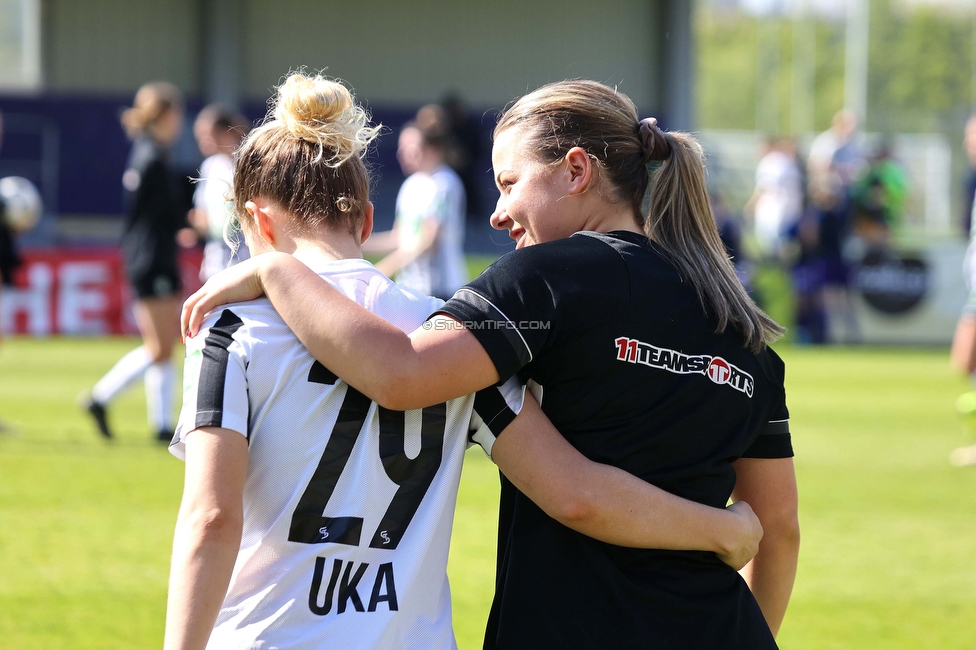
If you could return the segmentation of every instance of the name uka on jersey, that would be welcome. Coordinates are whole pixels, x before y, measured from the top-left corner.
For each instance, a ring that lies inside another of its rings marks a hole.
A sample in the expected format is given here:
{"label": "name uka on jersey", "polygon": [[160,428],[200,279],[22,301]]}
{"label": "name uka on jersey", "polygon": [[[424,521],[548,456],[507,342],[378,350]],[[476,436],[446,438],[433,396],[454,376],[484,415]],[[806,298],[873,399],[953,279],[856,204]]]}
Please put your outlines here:
{"label": "name uka on jersey", "polygon": [[[390,612],[399,610],[392,562],[382,563],[377,567],[369,597],[368,603],[365,608],[359,590],[359,586],[369,568],[369,563],[359,563],[357,568],[355,561],[346,561],[337,558],[333,559],[331,570],[327,583],[325,581],[327,559],[323,557],[316,557],[308,604],[312,613],[321,616],[328,615],[333,609],[333,604],[337,614],[342,614],[348,610],[351,605],[353,611],[362,612],[375,612],[381,603],[385,603]],[[326,584],[323,594],[322,584]]]}
{"label": "name uka on jersey", "polygon": [[629,337],[621,337],[614,340],[617,350],[617,360],[643,365],[677,374],[703,374],[717,385],[727,385],[751,398],[754,391],[754,379],[750,374],[738,368],[721,357],[708,355],[690,355],[674,350],[658,347]]}

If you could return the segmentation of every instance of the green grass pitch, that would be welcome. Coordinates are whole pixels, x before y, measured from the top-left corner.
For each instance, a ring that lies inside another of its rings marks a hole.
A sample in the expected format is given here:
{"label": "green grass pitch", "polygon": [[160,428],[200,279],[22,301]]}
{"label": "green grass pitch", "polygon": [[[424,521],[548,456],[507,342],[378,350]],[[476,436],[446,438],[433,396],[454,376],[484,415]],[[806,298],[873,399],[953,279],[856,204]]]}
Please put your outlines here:
{"label": "green grass pitch", "polygon": [[[802,550],[794,598],[779,640],[784,649],[972,649],[976,637],[976,468],[953,468],[946,460],[953,447],[974,443],[973,423],[953,413],[953,400],[967,385],[948,370],[945,350],[829,349],[823,350],[784,348],[801,498]],[[16,649],[128,649],[161,647],[169,553],[182,482],[182,464],[150,440],[141,389],[125,397],[110,412],[119,437],[112,445],[101,441],[73,402],[78,392],[90,385],[121,355],[136,344],[135,339],[12,339],[0,345],[0,418],[15,429],[0,439],[0,647]],[[483,453],[472,451],[465,466],[450,564],[457,635],[462,649],[478,649],[492,587],[497,476]]]}

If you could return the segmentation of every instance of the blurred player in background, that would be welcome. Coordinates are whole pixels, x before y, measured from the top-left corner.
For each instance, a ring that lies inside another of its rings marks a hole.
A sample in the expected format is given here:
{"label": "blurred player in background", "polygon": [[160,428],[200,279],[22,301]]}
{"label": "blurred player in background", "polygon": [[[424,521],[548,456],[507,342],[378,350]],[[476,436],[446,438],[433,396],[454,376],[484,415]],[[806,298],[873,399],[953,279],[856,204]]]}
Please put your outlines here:
{"label": "blurred player in background", "polygon": [[169,150],[181,132],[184,113],[181,94],[174,85],[164,82],[154,82],[142,86],[137,92],[133,106],[122,113],[122,124],[133,145],[123,177],[125,219],[121,247],[127,275],[136,296],[134,313],[143,344],[123,357],[83,398],[82,403],[94,420],[99,432],[106,438],[112,438],[106,410],[111,401],[139,379],[144,377],[149,423],[158,440],[168,442],[173,436],[172,410],[174,371],[171,354],[178,337],[178,314],[181,288],[177,260],[177,233],[186,226],[186,210],[180,198],[181,192],[170,165]]}
{"label": "blurred player in background", "polygon": [[[407,413],[382,409],[314,360],[266,300],[231,305],[210,315],[204,332],[188,342],[185,403],[172,451],[186,460],[186,483],[174,544],[166,633],[166,649],[282,647],[405,648],[444,650],[455,648],[446,565],[460,466],[470,436],[497,459],[502,470],[553,516],[611,543],[716,550],[712,540],[728,527],[749,547],[751,511],[729,512],[683,501],[617,469],[587,461],[556,432],[530,398],[523,407],[523,388],[517,381]],[[366,125],[367,117],[344,86],[323,78],[293,75],[280,87],[272,119],[253,131],[242,147],[235,177],[236,207],[254,254],[281,250],[295,256],[348,296],[407,331],[419,325],[443,302],[393,284],[361,257],[361,243],[370,233],[372,218],[366,169],[361,157],[377,130]],[[725,556],[735,567],[746,561],[738,550]]]}
{"label": "blurred player in background", "polygon": [[817,289],[823,312],[825,342],[858,343],[861,338],[851,286],[851,263],[862,253],[851,249],[851,185],[861,174],[865,164],[863,143],[856,114],[848,109],[842,109],[833,116],[830,128],[817,136],[811,144],[807,165],[808,191],[816,223],[816,255],[820,269]]}
{"label": "blurred player in background", "polygon": [[801,216],[803,208],[803,177],[796,159],[794,142],[787,138],[774,138],[767,141],[764,153],[759,162],[756,172],[756,186],[753,194],[746,206],[746,213],[752,216],[756,241],[763,257],[779,264],[787,262],[790,255],[788,245],[795,236],[795,227]]}
{"label": "blurred player in background", "polygon": [[481,219],[481,201],[482,191],[481,184],[484,179],[485,169],[479,166],[483,150],[481,121],[476,114],[469,113],[460,95],[455,92],[451,92],[441,100],[440,105],[444,112],[449,126],[450,138],[446,159],[448,163],[459,176],[463,184],[466,202],[466,215],[470,218]]}
{"label": "blurred player in background", "polygon": [[632,101],[613,87],[578,79],[547,85],[521,98],[501,116],[494,135],[493,168],[500,197],[490,222],[516,240],[516,248],[455,294],[424,326],[408,335],[343,296],[293,257],[276,253],[261,254],[214,277],[184,305],[183,318],[189,337],[198,332],[202,316],[220,303],[267,294],[277,310],[319,361],[385,408],[418,409],[517,377],[539,385],[543,409],[564,436],[589,458],[615,465],[675,494],[717,507],[743,498],[753,506],[766,531],[758,554],[741,576],[710,554],[622,548],[577,534],[533,504],[503,469],[496,590],[484,648],[639,649],[654,647],[772,649],[792,591],[799,545],[796,486],[784,385],[784,364],[766,345],[784,331],[756,307],[739,282],[720,239],[708,202],[703,150],[690,135],[662,132],[651,117],[640,121]]}
{"label": "blurred player in background", "polygon": [[[12,229],[7,225],[5,210],[2,200],[0,200],[0,310],[3,309],[2,300],[3,288],[13,286],[13,274],[21,263]],[[3,126],[3,117],[0,113],[0,146],[2,146]],[[2,338],[2,332],[0,332],[0,338]]]}
{"label": "blurred player in background", "polygon": [[194,123],[193,131],[199,148],[205,159],[201,165],[199,178],[193,197],[194,206],[189,215],[190,223],[200,237],[205,238],[204,255],[199,277],[204,281],[232,263],[250,257],[246,245],[240,240],[233,218],[233,156],[248,128],[245,118],[227,107],[217,104],[211,104],[202,109]]}
{"label": "blurred player in background", "polygon": [[903,224],[906,201],[910,190],[908,177],[902,166],[894,159],[891,142],[886,140],[880,144],[850,188],[852,233],[860,239],[865,250],[880,250],[887,251],[891,249],[893,233],[897,233]]}
{"label": "blurred player in background", "polygon": [[[970,217],[970,240],[964,260],[963,272],[969,291],[968,298],[957,323],[951,350],[951,362],[954,368],[968,376],[976,383],[976,219]],[[964,148],[970,161],[976,161],[976,116],[972,116],[965,127]],[[976,445],[955,449],[950,456],[951,462],[957,466],[976,464]],[[970,391],[960,396],[956,402],[957,410],[964,414],[976,414],[976,391]],[[971,212],[976,212],[976,196],[969,196]]]}
{"label": "blurred player in background", "polygon": [[443,111],[438,105],[428,105],[419,110],[415,120],[402,129],[399,139],[397,157],[407,178],[400,188],[396,203],[396,217],[392,231],[375,234],[364,246],[364,252],[390,253],[377,264],[378,269],[391,278],[395,274],[398,283],[426,294],[446,299],[468,280],[463,249],[466,201],[463,184],[459,176],[445,161],[449,126]]}
{"label": "blurred player in background", "polygon": [[[5,210],[2,200],[0,200],[0,313],[3,309],[3,297],[4,287],[13,287],[13,274],[21,263],[12,229],[7,225]],[[3,116],[0,112],[0,146],[2,146],[3,126]],[[0,419],[0,432],[7,431],[9,427]],[[0,341],[4,332],[0,331]]]}

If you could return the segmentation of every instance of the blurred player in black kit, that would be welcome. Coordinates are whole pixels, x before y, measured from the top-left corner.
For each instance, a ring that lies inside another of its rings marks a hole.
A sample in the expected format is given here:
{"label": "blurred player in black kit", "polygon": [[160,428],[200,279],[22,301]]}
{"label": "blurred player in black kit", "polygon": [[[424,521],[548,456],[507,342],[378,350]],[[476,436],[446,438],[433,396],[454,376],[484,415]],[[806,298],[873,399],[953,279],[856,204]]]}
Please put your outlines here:
{"label": "blurred player in black kit", "polygon": [[[13,274],[21,263],[13,233],[6,222],[6,210],[1,198],[0,200],[0,314],[3,309],[3,296],[4,288],[13,286]],[[0,113],[0,145],[2,145],[3,125],[3,117]],[[7,426],[0,419],[0,432],[7,430]],[[2,339],[2,331],[0,331],[0,339]]]}
{"label": "blurred player in black kit", "polygon": [[[21,262],[17,249],[13,234],[6,221],[6,211],[2,199],[0,199],[0,310],[2,310],[2,296],[4,287],[13,286],[13,273],[19,266]],[[3,117],[0,113],[0,146],[2,146],[3,126]]]}
{"label": "blurred player in black kit", "polygon": [[123,357],[93,388],[82,404],[92,416],[102,436],[112,438],[105,409],[113,399],[141,377],[145,379],[149,423],[160,442],[169,442],[173,434],[172,400],[174,373],[171,357],[178,335],[177,315],[180,302],[180,282],[177,261],[176,234],[186,226],[186,212],[180,188],[169,161],[169,150],[180,134],[183,120],[182,98],[176,86],[163,81],[143,85],[136,94],[134,105],[122,114],[122,125],[134,144],[122,180],[124,189],[125,221],[121,247],[127,275],[136,296],[135,315],[143,344]]}

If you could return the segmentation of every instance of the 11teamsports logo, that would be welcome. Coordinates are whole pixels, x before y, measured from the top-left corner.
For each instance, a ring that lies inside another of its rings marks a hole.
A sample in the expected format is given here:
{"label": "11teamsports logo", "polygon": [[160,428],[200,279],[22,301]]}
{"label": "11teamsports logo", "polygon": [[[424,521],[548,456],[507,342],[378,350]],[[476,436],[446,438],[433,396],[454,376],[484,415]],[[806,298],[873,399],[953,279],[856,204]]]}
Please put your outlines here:
{"label": "11teamsports logo", "polygon": [[754,391],[754,379],[750,374],[738,368],[721,357],[708,355],[688,355],[675,350],[661,348],[627,337],[620,337],[615,340],[617,351],[617,360],[646,366],[667,371],[676,374],[703,374],[717,385],[727,385],[751,398]]}

